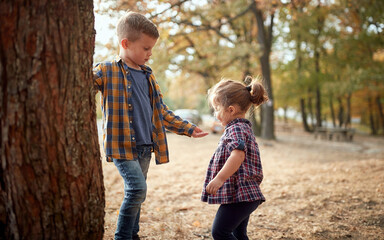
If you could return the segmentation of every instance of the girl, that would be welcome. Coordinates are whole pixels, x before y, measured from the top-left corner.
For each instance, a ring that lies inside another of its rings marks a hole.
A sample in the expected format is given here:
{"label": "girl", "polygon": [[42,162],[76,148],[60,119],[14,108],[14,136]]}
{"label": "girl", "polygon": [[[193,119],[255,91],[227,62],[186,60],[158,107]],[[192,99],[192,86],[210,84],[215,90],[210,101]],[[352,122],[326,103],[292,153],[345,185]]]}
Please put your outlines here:
{"label": "girl", "polygon": [[209,99],[210,105],[214,108],[216,116],[225,128],[225,130],[221,138],[218,146],[209,164],[202,194],[202,201],[212,204],[221,204],[218,210],[212,226],[212,235],[214,239],[226,240],[235,239],[248,239],[247,234],[247,227],[250,214],[266,199],[262,194],[259,186],[263,178],[262,168],[260,158],[259,149],[252,131],[251,124],[245,117],[246,113],[252,104],[258,106],[268,100],[264,87],[256,81],[252,81],[251,85],[246,86],[241,83],[230,80],[222,80],[209,91]]}

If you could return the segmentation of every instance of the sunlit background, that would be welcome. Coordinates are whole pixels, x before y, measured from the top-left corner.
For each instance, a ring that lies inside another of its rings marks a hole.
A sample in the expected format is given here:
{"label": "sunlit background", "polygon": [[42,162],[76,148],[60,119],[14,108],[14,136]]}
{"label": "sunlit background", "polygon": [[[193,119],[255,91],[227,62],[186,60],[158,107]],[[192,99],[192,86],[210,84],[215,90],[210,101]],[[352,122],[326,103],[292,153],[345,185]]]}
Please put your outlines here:
{"label": "sunlit background", "polygon": [[[304,113],[310,130],[314,128],[320,118],[323,126],[355,127],[359,131],[376,135],[383,134],[384,120],[382,104],[384,97],[384,75],[383,71],[384,51],[384,1],[333,0],[271,1],[256,1],[256,5],[262,10],[265,34],[272,33],[269,61],[271,68],[271,87],[273,95],[276,121],[289,121],[302,124]],[[242,81],[246,75],[263,76],[260,61],[263,50],[260,40],[260,24],[250,5],[252,1],[237,0],[223,1],[215,0],[131,1],[127,0],[113,1],[94,0],[95,12],[96,45],[94,63],[113,59],[118,52],[118,44],[114,28],[117,20],[126,10],[133,10],[144,14],[158,26],[161,36],[154,50],[152,58],[149,62],[162,89],[166,103],[172,109],[197,109],[201,115],[210,115],[210,110],[206,101],[206,92],[211,86],[222,78],[229,78]],[[260,122],[258,109],[254,115]]]}
{"label": "sunlit background", "polygon": [[[262,190],[267,199],[251,216],[248,232],[250,239],[378,239],[383,235],[384,217],[383,149],[384,117],[382,104],[384,99],[384,0],[178,0],[164,1],[94,0],[95,14],[96,44],[94,62],[112,60],[118,52],[114,26],[118,18],[129,9],[143,13],[157,25],[161,34],[149,63],[160,85],[167,105],[178,114],[185,114],[184,108],[200,116],[191,120],[212,133],[201,139],[185,138],[172,133],[167,134],[171,163],[160,166],[152,164],[148,173],[148,195],[143,207],[140,223],[140,235],[145,239],[212,239],[210,232],[217,206],[200,203],[200,196],[207,165],[219,141],[222,128],[213,121],[206,99],[206,91],[223,77],[242,81],[246,75],[263,76],[265,72],[261,65],[267,61],[271,71],[269,90],[273,94],[274,120],[265,123],[275,122],[276,142],[260,135],[262,106],[248,116],[258,128],[254,129],[260,149],[264,175]],[[103,167],[106,195],[105,240],[113,238],[122,197],[123,184],[113,164],[105,163]],[[271,51],[265,60],[261,58],[271,44]]]}

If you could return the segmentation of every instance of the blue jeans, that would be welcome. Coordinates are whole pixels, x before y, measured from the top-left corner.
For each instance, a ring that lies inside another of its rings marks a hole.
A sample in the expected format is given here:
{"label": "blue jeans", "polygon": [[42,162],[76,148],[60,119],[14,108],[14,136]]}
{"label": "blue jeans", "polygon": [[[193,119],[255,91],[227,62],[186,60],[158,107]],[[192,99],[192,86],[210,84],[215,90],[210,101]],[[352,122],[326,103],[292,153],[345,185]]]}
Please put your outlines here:
{"label": "blue jeans", "polygon": [[151,158],[152,146],[137,146],[138,160],[112,159],[124,181],[124,199],[120,208],[115,235],[115,240],[123,239],[128,240],[137,235],[139,231],[139,224],[141,204],[143,203],[146,197],[147,188],[146,179]]}
{"label": "blue jeans", "polygon": [[261,204],[261,201],[255,201],[253,202],[244,202],[229,204],[224,204],[220,205],[215,217],[212,228],[212,233],[213,239],[218,240],[248,240],[247,231],[247,227],[249,219],[250,214]]}

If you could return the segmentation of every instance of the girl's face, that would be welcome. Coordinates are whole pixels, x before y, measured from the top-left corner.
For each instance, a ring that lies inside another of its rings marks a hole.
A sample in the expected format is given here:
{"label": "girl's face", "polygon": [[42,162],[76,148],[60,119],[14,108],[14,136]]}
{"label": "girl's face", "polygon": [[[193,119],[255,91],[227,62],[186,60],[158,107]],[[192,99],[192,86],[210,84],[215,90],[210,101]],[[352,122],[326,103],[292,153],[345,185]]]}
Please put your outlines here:
{"label": "girl's face", "polygon": [[231,121],[234,119],[233,115],[231,111],[231,108],[232,106],[226,108],[222,106],[214,106],[214,110],[215,110],[214,114],[216,118],[220,121],[223,126],[225,126]]}

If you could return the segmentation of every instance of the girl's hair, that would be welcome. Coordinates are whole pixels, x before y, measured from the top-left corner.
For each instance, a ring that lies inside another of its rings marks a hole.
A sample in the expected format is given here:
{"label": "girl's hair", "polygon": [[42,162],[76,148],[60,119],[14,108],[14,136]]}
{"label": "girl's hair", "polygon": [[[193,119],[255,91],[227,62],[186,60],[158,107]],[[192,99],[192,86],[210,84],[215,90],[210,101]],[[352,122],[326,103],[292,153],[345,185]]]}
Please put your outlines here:
{"label": "girl's hair", "polygon": [[155,38],[159,38],[159,33],[155,24],[143,15],[139,13],[133,12],[128,12],[120,18],[117,24],[117,34],[119,42],[126,37],[129,41],[133,42],[140,38],[141,34],[142,33],[146,34],[151,37]]}
{"label": "girl's hair", "polygon": [[212,107],[217,106],[222,106],[226,108],[232,105],[239,105],[242,111],[246,112],[253,103],[258,106],[267,101],[268,100],[267,93],[263,86],[260,82],[253,78],[248,76],[244,82],[251,81],[250,85],[246,86],[242,83],[237,81],[229,80],[222,80],[209,90],[209,101]]}

